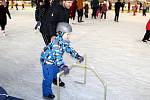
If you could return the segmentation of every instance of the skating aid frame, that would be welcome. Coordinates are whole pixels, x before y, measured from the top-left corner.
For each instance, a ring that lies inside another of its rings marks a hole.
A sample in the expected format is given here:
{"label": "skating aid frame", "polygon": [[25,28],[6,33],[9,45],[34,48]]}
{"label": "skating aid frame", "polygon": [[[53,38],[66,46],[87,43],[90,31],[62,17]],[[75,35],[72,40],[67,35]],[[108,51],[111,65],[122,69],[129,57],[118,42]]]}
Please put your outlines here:
{"label": "skating aid frame", "polygon": [[[73,68],[77,67],[85,69],[84,70],[84,81],[83,82],[75,81],[77,83],[82,84],[86,84],[87,74],[87,69],[91,70],[98,79],[102,84],[104,88],[104,100],[106,100],[107,92],[107,84],[106,83],[101,77],[95,69],[95,68],[91,66],[92,67],[87,66],[87,57],[88,56],[84,55],[84,60],[85,58],[84,63],[85,64],[81,64],[78,62],[74,64],[70,65],[71,66],[70,70]],[[63,75],[64,73],[64,71],[62,71],[58,73],[57,76],[57,100],[60,100],[60,92],[59,81],[59,77]]]}

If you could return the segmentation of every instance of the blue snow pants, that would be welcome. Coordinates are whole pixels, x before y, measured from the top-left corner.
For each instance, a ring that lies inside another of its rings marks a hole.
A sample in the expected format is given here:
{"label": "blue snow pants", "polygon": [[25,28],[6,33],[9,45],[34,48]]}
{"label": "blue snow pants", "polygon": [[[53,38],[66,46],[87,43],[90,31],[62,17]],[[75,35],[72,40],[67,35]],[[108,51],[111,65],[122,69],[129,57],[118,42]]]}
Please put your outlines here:
{"label": "blue snow pants", "polygon": [[55,65],[45,64],[46,65],[42,64],[43,74],[43,81],[42,86],[43,96],[48,96],[49,94],[53,95],[52,88],[52,83],[54,78],[57,78],[57,73],[59,72],[59,68]]}

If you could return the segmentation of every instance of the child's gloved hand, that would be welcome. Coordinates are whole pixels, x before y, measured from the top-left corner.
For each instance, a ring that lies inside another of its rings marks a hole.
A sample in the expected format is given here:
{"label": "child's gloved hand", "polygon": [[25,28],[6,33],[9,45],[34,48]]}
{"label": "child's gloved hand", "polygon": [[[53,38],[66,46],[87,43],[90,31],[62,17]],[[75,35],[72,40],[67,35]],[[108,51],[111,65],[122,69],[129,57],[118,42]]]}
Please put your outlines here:
{"label": "child's gloved hand", "polygon": [[70,69],[69,69],[67,65],[65,65],[61,68],[60,69],[62,72],[63,70],[65,75],[69,74]]}
{"label": "child's gloved hand", "polygon": [[84,61],[84,57],[83,57],[79,55],[78,55],[77,59],[78,59],[80,63]]}

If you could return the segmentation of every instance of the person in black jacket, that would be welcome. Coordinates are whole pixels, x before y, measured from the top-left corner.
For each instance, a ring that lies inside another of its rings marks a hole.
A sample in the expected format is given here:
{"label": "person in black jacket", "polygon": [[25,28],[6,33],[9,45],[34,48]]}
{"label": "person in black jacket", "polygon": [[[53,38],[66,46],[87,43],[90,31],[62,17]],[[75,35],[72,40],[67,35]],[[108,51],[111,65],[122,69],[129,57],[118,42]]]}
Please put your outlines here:
{"label": "person in black jacket", "polygon": [[50,2],[49,5],[45,4],[45,11],[42,19],[41,22],[40,33],[41,31],[45,44],[47,45],[51,42],[51,38],[52,36],[56,36],[56,27],[59,21],[60,22],[65,22],[69,23],[69,8],[71,7],[72,3],[72,1],[65,0],[65,1],[54,0],[51,4]]}
{"label": "person in black jacket", "polygon": [[99,1],[97,0],[92,0],[91,3],[92,15],[92,19],[94,17],[96,20],[96,15],[99,5]]}
{"label": "person in black jacket", "polygon": [[0,23],[1,29],[3,33],[4,37],[5,35],[5,27],[7,23],[7,18],[6,13],[8,15],[11,20],[11,16],[9,11],[7,7],[3,7],[5,6],[1,3],[0,4]]}
{"label": "person in black jacket", "polygon": [[44,10],[43,5],[43,1],[38,1],[36,6],[35,15],[35,19],[37,22],[37,23],[34,29],[37,30],[38,28],[38,26],[39,28],[41,24],[41,20],[43,16],[43,8]]}
{"label": "person in black jacket", "polygon": [[124,12],[125,2],[124,0],[123,0],[122,4],[121,2],[122,12]]}
{"label": "person in black jacket", "polygon": [[120,1],[121,0],[118,0],[115,4],[115,16],[114,21],[118,22],[118,21],[119,16],[120,8],[122,5]]}

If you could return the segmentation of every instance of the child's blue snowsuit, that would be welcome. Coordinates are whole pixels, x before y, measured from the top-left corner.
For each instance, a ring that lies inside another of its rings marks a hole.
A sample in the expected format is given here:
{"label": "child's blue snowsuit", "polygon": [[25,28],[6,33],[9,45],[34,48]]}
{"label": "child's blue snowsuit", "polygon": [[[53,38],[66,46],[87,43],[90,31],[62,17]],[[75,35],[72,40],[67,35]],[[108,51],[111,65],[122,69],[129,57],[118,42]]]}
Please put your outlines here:
{"label": "child's blue snowsuit", "polygon": [[43,82],[42,84],[43,96],[53,95],[52,88],[51,90],[51,85],[53,81],[54,78],[56,78],[58,71],[59,73],[59,68],[62,68],[64,65],[63,59],[63,55],[65,51],[71,55],[72,57],[77,59],[78,55],[78,54],[74,49],[70,47],[70,43],[64,40],[63,41],[62,34],[65,34],[63,33],[62,33],[56,37],[48,46],[44,48],[43,53],[42,51],[40,61],[42,66],[43,72]]}

